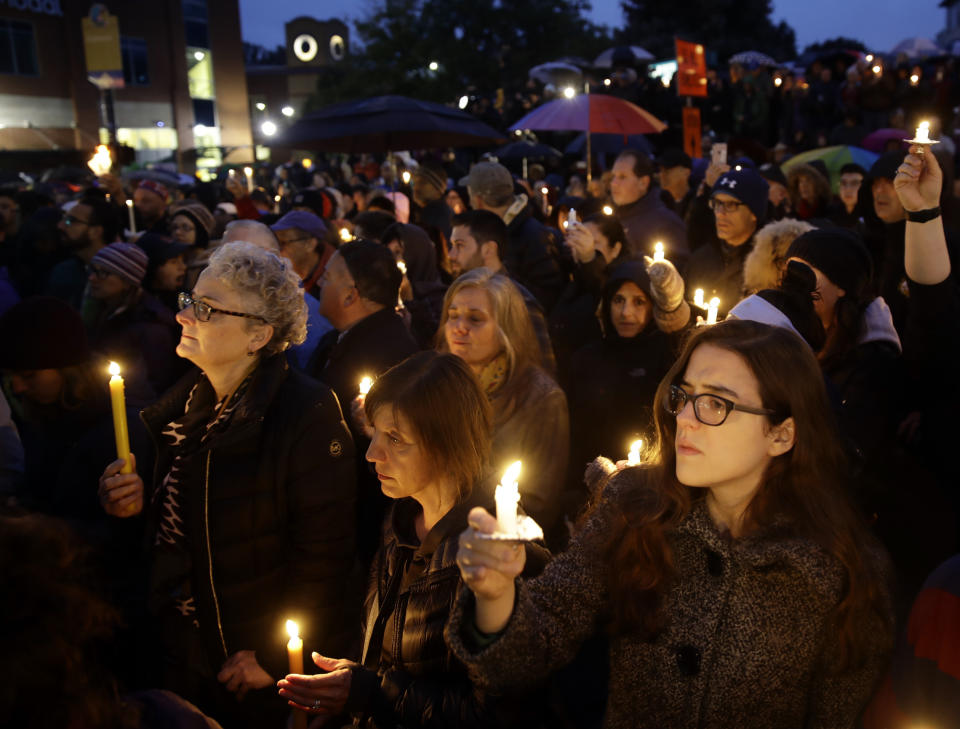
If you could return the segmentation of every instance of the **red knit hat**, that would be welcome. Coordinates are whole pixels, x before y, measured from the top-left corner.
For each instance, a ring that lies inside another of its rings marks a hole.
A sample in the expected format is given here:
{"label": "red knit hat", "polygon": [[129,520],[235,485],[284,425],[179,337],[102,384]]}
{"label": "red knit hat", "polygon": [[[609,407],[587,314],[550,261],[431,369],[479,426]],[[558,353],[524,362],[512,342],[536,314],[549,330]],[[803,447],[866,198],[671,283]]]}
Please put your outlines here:
{"label": "red knit hat", "polygon": [[169,192],[166,186],[154,180],[146,179],[140,181],[138,188],[141,189],[147,190],[159,196],[166,202],[169,196]]}

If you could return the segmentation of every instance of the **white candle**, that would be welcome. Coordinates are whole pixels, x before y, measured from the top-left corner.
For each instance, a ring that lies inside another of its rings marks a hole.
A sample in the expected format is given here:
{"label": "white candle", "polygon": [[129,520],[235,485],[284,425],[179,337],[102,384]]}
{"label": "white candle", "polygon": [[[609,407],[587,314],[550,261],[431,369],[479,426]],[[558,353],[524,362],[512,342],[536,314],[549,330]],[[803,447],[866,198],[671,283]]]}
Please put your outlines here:
{"label": "white candle", "polygon": [[364,376],[361,380],[359,384],[359,394],[365,397],[369,392],[371,388],[373,383],[373,379],[368,376]]}
{"label": "white candle", "polygon": [[247,182],[248,192],[252,192],[254,188],[253,169],[250,167],[244,167],[244,172]]}
{"label": "white candle", "polygon": [[657,242],[655,245],[655,250],[653,260],[656,261],[665,261],[665,253],[664,244],[661,242]]}
{"label": "white candle", "polygon": [[715,297],[710,300],[708,308],[708,314],[706,324],[712,325],[717,322],[718,311],[720,303],[720,299]]}
{"label": "white candle", "polygon": [[508,467],[495,490],[496,513],[499,532],[510,535],[517,534],[517,509],[520,497],[518,487],[518,480],[522,466],[521,461],[516,461]]}
{"label": "white candle", "polygon": [[930,142],[929,133],[930,122],[924,121],[917,127],[915,135],[915,141],[920,144]]}
{"label": "white candle", "polygon": [[640,453],[643,446],[643,439],[637,439],[631,443],[627,460],[629,465],[633,466],[638,465],[641,461]]}
{"label": "white candle", "polygon": [[705,309],[706,307],[704,296],[704,289],[696,289],[694,297],[694,303],[698,308]]}
{"label": "white candle", "polygon": [[134,204],[131,199],[127,199],[126,204],[128,211],[128,228],[131,234],[135,234],[137,232],[136,229],[134,209]]}

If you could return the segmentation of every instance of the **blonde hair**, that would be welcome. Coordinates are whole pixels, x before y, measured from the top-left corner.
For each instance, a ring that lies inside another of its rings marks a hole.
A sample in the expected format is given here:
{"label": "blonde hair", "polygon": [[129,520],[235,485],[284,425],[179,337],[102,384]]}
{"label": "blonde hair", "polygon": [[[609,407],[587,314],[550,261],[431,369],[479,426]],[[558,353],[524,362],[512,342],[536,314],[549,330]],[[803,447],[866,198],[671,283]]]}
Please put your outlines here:
{"label": "blonde hair", "polygon": [[491,271],[483,266],[459,276],[448,289],[444,299],[442,315],[437,334],[437,350],[448,352],[445,331],[453,298],[462,290],[472,288],[483,290],[488,296],[500,343],[508,361],[507,381],[516,373],[541,364],[541,353],[525,302],[517,287],[509,277]]}

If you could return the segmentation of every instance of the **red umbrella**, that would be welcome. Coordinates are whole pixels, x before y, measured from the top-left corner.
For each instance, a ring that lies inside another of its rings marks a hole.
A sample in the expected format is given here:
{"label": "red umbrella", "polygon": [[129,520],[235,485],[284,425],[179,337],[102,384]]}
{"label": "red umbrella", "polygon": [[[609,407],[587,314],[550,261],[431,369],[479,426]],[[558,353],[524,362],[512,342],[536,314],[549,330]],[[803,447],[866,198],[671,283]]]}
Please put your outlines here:
{"label": "red umbrella", "polygon": [[876,153],[882,153],[886,150],[888,143],[896,141],[904,150],[908,146],[904,140],[912,138],[913,134],[905,130],[890,128],[883,128],[875,131],[867,135],[862,141],[860,147]]}
{"label": "red umbrella", "polygon": [[586,132],[587,140],[586,150],[588,182],[591,176],[590,133],[630,135],[662,132],[667,125],[642,108],[617,97],[601,94],[582,94],[569,99],[563,98],[549,102],[535,109],[510,127],[511,131],[521,129],[567,131],[573,130]]}

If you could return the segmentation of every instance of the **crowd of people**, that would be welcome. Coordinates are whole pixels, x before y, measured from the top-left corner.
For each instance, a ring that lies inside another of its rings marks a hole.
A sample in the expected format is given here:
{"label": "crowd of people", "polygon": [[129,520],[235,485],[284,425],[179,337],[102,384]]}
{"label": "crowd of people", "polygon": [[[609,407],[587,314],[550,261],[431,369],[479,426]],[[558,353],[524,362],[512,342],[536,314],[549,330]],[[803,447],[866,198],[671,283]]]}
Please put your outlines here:
{"label": "crowd of people", "polygon": [[[554,177],[538,164],[519,177],[493,158],[459,169],[459,157],[339,155],[258,172],[251,184],[226,170],[216,182],[183,186],[108,174],[79,187],[0,187],[0,495],[0,590],[6,646],[0,712],[19,727],[284,726],[293,709],[326,726],[411,727],[859,726],[956,725],[960,499],[951,384],[958,356],[960,300],[955,279],[954,145],[945,134],[938,148],[897,144],[869,167],[798,165],[785,174],[773,156],[713,155],[694,161],[679,149],[623,150],[602,175]],[[507,464],[520,460],[521,510],[543,528],[543,540],[508,539],[495,518],[495,486]],[[118,459],[106,365],[123,367],[131,455]],[[295,620],[312,669],[289,671],[285,621]]]}

